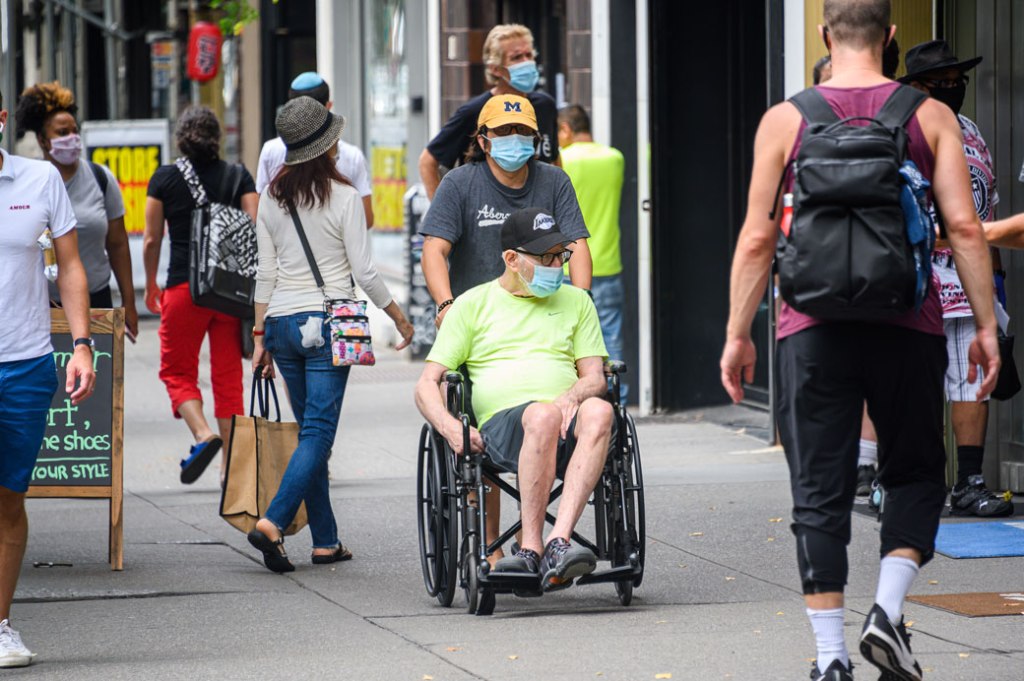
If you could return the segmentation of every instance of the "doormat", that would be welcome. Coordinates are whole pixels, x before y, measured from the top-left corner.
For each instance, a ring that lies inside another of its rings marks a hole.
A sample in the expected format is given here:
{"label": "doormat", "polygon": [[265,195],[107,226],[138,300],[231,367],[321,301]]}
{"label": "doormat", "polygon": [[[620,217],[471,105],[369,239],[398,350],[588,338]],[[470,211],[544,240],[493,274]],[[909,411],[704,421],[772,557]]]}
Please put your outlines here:
{"label": "doormat", "polygon": [[1019,616],[1024,615],[1024,592],[1010,593],[988,593],[980,592],[927,596],[909,596],[907,600],[927,606],[970,617],[1009,616]]}
{"label": "doormat", "polygon": [[976,558],[1024,556],[1024,522],[975,522],[945,523],[940,525],[936,540],[936,551],[949,558]]}

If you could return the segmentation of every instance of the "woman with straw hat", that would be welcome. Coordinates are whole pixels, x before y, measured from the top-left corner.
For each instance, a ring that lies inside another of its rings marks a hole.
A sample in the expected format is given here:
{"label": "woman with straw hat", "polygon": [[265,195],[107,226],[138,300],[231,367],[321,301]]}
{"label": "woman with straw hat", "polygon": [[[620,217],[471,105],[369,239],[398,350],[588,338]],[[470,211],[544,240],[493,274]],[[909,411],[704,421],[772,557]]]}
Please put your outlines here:
{"label": "woman with straw hat", "polygon": [[390,316],[402,338],[398,350],[408,346],[414,331],[372,263],[363,207],[359,193],[337,170],[333,158],[346,120],[308,96],[289,100],[276,118],[276,127],[286,147],[285,166],[260,196],[257,223],[259,258],[255,306],[253,370],[273,377],[273,359],[284,378],[300,430],[298,443],[274,500],[247,539],[262,552],[266,568],[279,573],[295,570],[283,547],[283,528],[287,528],[304,500],[313,541],[312,563],[330,563],[350,559],[352,554],[340,543],[329,496],[328,459],[334,441],[350,366],[334,366],[330,337],[325,322],[325,299],[354,299],[354,279],[374,304]]}

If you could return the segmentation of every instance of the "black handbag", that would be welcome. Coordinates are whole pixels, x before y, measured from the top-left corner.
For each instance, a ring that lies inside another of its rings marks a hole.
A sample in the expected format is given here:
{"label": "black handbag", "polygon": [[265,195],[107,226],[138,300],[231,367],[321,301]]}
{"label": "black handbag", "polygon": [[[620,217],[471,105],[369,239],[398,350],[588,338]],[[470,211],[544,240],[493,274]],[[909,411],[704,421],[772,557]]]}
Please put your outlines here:
{"label": "black handbag", "polygon": [[[193,304],[243,319],[255,317],[253,306],[257,265],[257,243],[254,223],[246,212],[227,204],[210,201],[190,161],[183,157],[175,163],[184,178],[196,203],[191,215],[191,236],[189,266],[189,286]],[[222,187],[221,195],[231,201],[238,190],[242,175],[240,166],[232,165],[225,171],[224,182],[229,191]]]}
{"label": "black handbag", "polygon": [[1002,364],[995,387],[990,395],[993,399],[1004,401],[1012,398],[1020,391],[1022,386],[1013,355],[1014,335],[1004,335],[1000,330],[998,337],[999,352]]}

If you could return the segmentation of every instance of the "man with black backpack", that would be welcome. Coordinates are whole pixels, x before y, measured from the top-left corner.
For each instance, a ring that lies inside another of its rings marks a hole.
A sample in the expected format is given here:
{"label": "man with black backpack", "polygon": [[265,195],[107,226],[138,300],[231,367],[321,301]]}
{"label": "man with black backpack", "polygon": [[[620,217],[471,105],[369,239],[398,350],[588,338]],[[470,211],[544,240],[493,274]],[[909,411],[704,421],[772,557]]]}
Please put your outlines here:
{"label": "man with black backpack", "polygon": [[[750,332],[752,318],[763,297],[776,244],[783,305],[778,326],[779,428],[791,473],[793,530],[806,605],[818,647],[812,680],[849,681],[853,678],[843,634],[845,588],[862,403],[866,401],[879,438],[879,478],[887,493],[880,531],[882,557],[876,599],[860,636],[860,652],[889,679],[920,680],[923,674],[912,653],[902,618],[903,602],[920,567],[930,559],[945,497],[942,397],[946,355],[940,303],[931,279],[929,252],[933,241],[925,188],[930,184],[945,224],[964,289],[973,309],[978,332],[969,349],[971,379],[981,366],[986,374],[976,397],[982,398],[993,389],[999,366],[990,259],[982,228],[975,212],[959,127],[949,108],[882,76],[882,48],[893,36],[889,0],[825,0],[822,36],[832,55],[833,79],[767,111],[757,133],[748,208],[732,266],[730,314],[721,365],[723,384],[735,402],[743,398],[743,381],[752,382],[756,355]],[[781,220],[776,206],[783,191]]]}

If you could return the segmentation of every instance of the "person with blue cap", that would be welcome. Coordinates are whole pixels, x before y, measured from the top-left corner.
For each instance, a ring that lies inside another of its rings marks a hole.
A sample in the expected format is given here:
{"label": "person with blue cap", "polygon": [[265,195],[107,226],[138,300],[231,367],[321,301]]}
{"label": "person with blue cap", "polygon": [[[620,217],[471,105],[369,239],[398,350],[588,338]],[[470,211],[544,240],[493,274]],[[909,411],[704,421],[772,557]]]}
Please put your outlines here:
{"label": "person with blue cap", "polygon": [[[337,153],[335,159],[338,172],[351,182],[362,198],[367,228],[371,228],[375,222],[372,205],[372,190],[366,157],[358,147],[339,139]],[[256,182],[256,191],[261,194],[268,187],[284,165],[286,152],[285,144],[279,136],[266,142],[261,151],[258,164]],[[304,72],[295,77],[291,83],[288,96],[289,101],[301,96],[311,97],[330,110],[333,104],[330,98],[330,87],[321,75],[315,72]]]}

